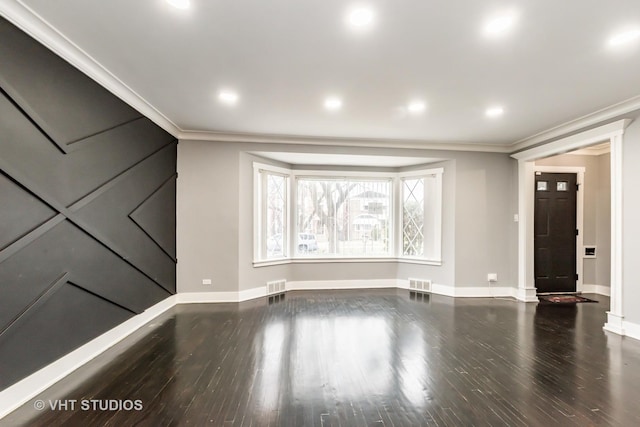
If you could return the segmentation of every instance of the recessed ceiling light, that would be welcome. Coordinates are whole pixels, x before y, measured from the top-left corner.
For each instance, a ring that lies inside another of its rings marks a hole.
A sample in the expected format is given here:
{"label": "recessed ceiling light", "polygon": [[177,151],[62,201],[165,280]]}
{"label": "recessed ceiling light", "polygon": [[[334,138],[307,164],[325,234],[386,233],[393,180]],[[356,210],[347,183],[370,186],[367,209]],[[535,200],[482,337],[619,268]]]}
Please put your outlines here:
{"label": "recessed ceiling light", "polygon": [[494,118],[502,116],[504,114],[504,110],[503,107],[497,106],[493,107],[491,107],[486,110],[485,115],[488,117]]}
{"label": "recessed ceiling light", "polygon": [[421,101],[413,101],[408,104],[408,105],[407,109],[409,113],[414,114],[419,114],[425,111],[426,107],[425,103]]}
{"label": "recessed ceiling light", "polygon": [[218,99],[222,102],[229,105],[234,105],[238,102],[239,97],[237,93],[229,90],[221,90],[218,95]]}
{"label": "recessed ceiling light", "polygon": [[166,0],[167,2],[168,3],[176,8],[181,9],[188,9],[190,6],[190,0]]}
{"label": "recessed ceiling light", "polygon": [[367,7],[358,7],[351,10],[348,15],[348,21],[350,25],[354,28],[364,28],[369,26],[373,23],[374,15],[373,10]]}
{"label": "recessed ceiling light", "polygon": [[631,30],[619,33],[610,38],[608,42],[609,46],[615,47],[627,44],[635,41],[640,39],[640,29]]}
{"label": "recessed ceiling light", "polygon": [[325,99],[324,103],[324,107],[328,110],[333,111],[339,110],[342,106],[342,101],[340,98],[332,96]]}
{"label": "recessed ceiling light", "polygon": [[508,11],[494,16],[485,23],[484,30],[485,35],[490,36],[496,36],[501,35],[505,33],[513,27],[516,21],[517,17],[516,13],[512,11]]}

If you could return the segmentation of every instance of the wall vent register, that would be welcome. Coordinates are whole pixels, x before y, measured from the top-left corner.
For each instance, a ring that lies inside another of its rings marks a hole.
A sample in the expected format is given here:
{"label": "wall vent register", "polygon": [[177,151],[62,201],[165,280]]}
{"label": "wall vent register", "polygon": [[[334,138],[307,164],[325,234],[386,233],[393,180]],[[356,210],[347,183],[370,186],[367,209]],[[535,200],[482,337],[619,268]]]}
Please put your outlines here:
{"label": "wall vent register", "polygon": [[431,282],[430,280],[411,278],[409,280],[409,291],[424,292],[431,292]]}

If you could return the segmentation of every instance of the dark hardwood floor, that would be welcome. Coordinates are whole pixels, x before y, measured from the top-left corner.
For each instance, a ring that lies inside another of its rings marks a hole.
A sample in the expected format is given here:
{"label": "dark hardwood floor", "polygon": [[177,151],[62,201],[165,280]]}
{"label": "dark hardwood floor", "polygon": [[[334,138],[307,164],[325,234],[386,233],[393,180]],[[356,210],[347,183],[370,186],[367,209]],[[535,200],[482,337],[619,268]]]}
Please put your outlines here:
{"label": "dark hardwood floor", "polygon": [[[420,298],[400,290],[290,292],[281,301],[256,300],[238,304],[179,305],[2,420],[0,425],[143,426],[211,425],[216,426],[473,426],[587,426],[591,425],[640,426],[640,342],[602,331],[609,302],[606,297],[590,295],[601,302],[570,305],[528,304],[496,299],[455,299],[433,295]],[[140,401],[142,410],[84,410],[79,404],[89,400]],[[34,410],[34,401],[67,400],[67,410]],[[78,401],[73,410],[68,407],[71,400]]]}

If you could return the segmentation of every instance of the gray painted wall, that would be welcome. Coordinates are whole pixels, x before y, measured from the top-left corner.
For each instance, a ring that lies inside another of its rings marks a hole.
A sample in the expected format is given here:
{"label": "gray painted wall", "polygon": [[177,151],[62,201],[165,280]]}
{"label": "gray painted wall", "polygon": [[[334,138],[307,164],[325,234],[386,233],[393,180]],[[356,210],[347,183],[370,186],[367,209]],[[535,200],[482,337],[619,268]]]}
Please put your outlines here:
{"label": "gray painted wall", "polygon": [[0,17],[0,170],[0,389],[4,389],[156,303],[175,293],[175,205],[176,143],[175,139],[68,64]]}
{"label": "gray painted wall", "polygon": [[[177,270],[178,292],[237,291],[239,279],[239,202],[240,198],[239,175],[239,149],[232,144],[226,144],[196,141],[181,141],[178,146],[177,164],[179,177],[177,191],[177,247],[179,263]],[[212,286],[202,285],[202,279],[212,279]],[[251,188],[246,188],[244,192],[252,192]]]}
{"label": "gray painted wall", "polygon": [[517,224],[513,218],[517,211],[514,205],[518,189],[511,184],[518,181],[513,167],[514,161],[506,155],[467,152],[456,154],[456,210],[455,233],[456,238],[455,253],[455,286],[488,286],[487,273],[498,273],[498,282],[490,286],[510,286],[517,287],[516,265],[515,269],[512,263],[518,260],[510,256],[517,243]]}
{"label": "gray painted wall", "polygon": [[611,237],[610,228],[610,155],[604,154],[599,156],[566,154],[536,161],[536,165],[585,167],[584,184],[581,189],[584,193],[584,220],[583,239],[584,245],[597,245],[597,259],[584,259],[583,270],[583,284],[610,286],[610,241]]}
{"label": "gray painted wall", "polygon": [[640,263],[638,259],[640,239],[640,193],[638,186],[640,179],[640,133],[640,120],[637,118],[627,129],[624,135],[623,150],[623,236],[623,299],[625,320],[635,323],[640,324],[640,285]]}
{"label": "gray painted wall", "polygon": [[596,208],[596,241],[598,254],[596,272],[596,284],[610,287],[611,280],[611,162],[610,153],[598,156],[599,177],[597,190],[598,194],[597,198],[598,202]]}
{"label": "gray painted wall", "polygon": [[[492,154],[413,150],[335,147],[189,141],[181,141],[178,147],[178,219],[177,228],[178,250],[178,292],[238,291],[265,285],[267,281],[281,279],[292,281],[389,279],[415,277],[430,279],[449,286],[486,286],[486,274],[493,271],[499,274],[501,286],[515,286],[517,266],[511,252],[517,245],[516,225],[513,221],[516,192],[515,161],[504,154]],[[263,151],[411,156],[450,159],[438,165],[444,166],[443,247],[443,266],[431,266],[397,263],[355,263],[291,264],[256,268],[252,266],[253,242],[253,160],[266,161],[249,153]],[[457,246],[472,249],[459,251],[464,262],[456,261]],[[213,285],[202,285],[202,279],[212,279]],[[487,200],[476,198],[481,193]],[[483,220],[484,227],[477,226]]]}

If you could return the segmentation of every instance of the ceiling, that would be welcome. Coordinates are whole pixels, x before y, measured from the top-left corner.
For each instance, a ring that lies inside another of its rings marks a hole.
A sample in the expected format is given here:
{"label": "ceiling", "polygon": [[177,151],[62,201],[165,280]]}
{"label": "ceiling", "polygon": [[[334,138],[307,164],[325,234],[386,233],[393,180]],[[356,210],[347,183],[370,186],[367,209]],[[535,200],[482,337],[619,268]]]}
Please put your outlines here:
{"label": "ceiling", "polygon": [[[535,139],[536,135],[570,122],[586,125],[640,108],[640,40],[613,49],[607,42],[616,32],[640,28],[640,0],[437,1],[417,0],[364,0],[354,4],[337,0],[191,0],[188,9],[177,9],[164,0],[111,0],[102,2],[81,0],[0,0],[0,12],[177,136],[184,138],[281,141],[326,141],[353,142],[382,141],[389,145],[420,147],[435,144],[504,148]],[[354,5],[365,5],[374,13],[369,27],[354,29],[348,23],[348,14]],[[505,12],[512,13],[513,25],[503,33],[490,36],[484,31],[488,21]],[[341,97],[342,108],[328,112],[322,104],[329,95]],[[219,101],[220,90],[233,91],[239,98],[232,106]],[[425,110],[414,115],[407,109],[411,101],[424,102]],[[501,106],[505,114],[493,118],[485,116],[487,108]]]}

